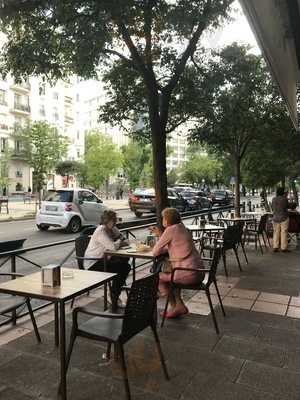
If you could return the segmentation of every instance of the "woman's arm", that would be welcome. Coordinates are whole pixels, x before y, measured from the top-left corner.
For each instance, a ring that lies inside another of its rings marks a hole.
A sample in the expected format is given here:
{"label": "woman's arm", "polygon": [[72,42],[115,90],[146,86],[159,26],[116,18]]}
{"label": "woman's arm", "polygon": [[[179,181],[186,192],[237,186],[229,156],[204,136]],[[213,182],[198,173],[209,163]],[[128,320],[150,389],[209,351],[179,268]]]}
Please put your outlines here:
{"label": "woman's arm", "polygon": [[173,233],[172,235],[173,229],[170,228],[172,227],[167,227],[163,233],[162,234],[158,241],[155,245],[152,251],[153,255],[156,256],[167,251],[167,247],[166,247],[170,242],[172,239]]}

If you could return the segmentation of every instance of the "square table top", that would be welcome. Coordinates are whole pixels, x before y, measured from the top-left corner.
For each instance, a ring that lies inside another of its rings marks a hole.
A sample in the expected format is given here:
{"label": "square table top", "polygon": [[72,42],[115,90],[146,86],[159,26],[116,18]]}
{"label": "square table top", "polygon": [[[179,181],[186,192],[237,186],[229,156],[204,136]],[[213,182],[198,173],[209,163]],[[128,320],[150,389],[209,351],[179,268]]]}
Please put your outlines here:
{"label": "square table top", "polygon": [[223,226],[211,224],[208,223],[203,226],[199,225],[185,225],[187,229],[188,229],[191,231],[213,231],[211,230],[218,231],[227,229]]}
{"label": "square table top", "polygon": [[232,217],[234,218],[229,217],[225,217],[223,218],[219,218],[219,220],[223,221],[227,222],[225,221],[232,222],[246,222],[250,221],[251,222],[253,221],[253,217]]}
{"label": "square table top", "polygon": [[[0,284],[0,293],[7,293],[16,295],[25,296],[53,301],[58,301],[70,299],[75,296],[97,287],[111,280],[116,274],[112,273],[100,272],[66,268],[61,268],[61,286],[51,287],[43,286],[42,281],[42,273],[41,271],[18,278],[7,281]],[[63,278],[63,271],[73,272],[73,277]]]}
{"label": "square table top", "polygon": [[136,248],[132,246],[129,246],[131,247],[127,249],[125,248],[123,249],[121,248],[117,250],[107,250],[105,251],[105,255],[114,256],[139,258],[148,259],[152,260],[153,259],[157,257],[153,255],[152,250],[153,249],[150,249],[146,251],[140,251],[136,250]]}

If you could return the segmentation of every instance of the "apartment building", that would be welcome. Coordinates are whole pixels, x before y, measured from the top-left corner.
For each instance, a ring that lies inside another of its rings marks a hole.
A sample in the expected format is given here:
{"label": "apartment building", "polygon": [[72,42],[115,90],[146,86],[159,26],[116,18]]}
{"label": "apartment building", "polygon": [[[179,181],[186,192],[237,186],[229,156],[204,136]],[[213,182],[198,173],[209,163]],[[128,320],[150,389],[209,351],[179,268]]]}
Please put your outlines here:
{"label": "apartment building", "polygon": [[[60,133],[68,137],[69,141],[68,155],[68,159],[78,159],[84,154],[84,138],[77,134],[75,126],[75,94],[73,82],[59,82],[53,86],[44,82],[40,79],[31,77],[27,80],[21,83],[17,83],[11,76],[4,80],[0,80],[0,150],[3,156],[6,150],[9,146],[13,153],[9,162],[9,182],[7,190],[9,194],[21,193],[33,187],[32,178],[32,170],[22,157],[21,143],[14,135],[15,128],[19,126],[24,126],[30,121],[43,120],[57,127]],[[57,177],[53,174],[48,177],[48,188],[55,186],[61,186],[60,177]]]}

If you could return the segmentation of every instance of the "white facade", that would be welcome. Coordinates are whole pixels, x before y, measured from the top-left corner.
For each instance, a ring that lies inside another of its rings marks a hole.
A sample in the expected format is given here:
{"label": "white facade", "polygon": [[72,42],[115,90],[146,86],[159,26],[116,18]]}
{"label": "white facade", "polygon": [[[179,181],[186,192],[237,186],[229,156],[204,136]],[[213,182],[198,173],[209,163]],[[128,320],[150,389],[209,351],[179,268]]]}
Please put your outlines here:
{"label": "white facade", "polygon": [[74,87],[71,83],[59,82],[53,87],[37,78],[29,78],[29,80],[18,85],[11,76],[5,80],[0,80],[0,150],[3,154],[8,145],[15,153],[9,164],[9,193],[15,193],[27,191],[29,187],[32,188],[32,172],[28,165],[23,161],[19,153],[19,149],[20,143],[14,139],[12,135],[15,126],[24,126],[27,122],[32,121],[43,120],[52,125],[57,127],[60,134],[67,136],[69,140],[68,157],[66,158],[74,160],[78,159],[84,154],[84,138],[77,134],[75,126],[75,96]]}
{"label": "white facade", "polygon": [[76,125],[78,134],[84,139],[84,136],[87,131],[94,129],[98,129],[102,132],[111,136],[113,143],[120,147],[128,144],[128,136],[118,127],[114,127],[99,120],[99,107],[105,103],[105,91],[103,85],[100,81],[93,80],[83,81],[78,80],[76,85],[74,86],[76,94]]}

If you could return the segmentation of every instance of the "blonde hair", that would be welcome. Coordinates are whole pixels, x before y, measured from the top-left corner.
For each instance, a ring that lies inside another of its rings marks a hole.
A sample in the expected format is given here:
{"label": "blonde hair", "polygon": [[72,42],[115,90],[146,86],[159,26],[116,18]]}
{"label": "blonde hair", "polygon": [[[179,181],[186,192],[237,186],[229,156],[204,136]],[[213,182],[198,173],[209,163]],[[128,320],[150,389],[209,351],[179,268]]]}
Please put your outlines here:
{"label": "blonde hair", "polygon": [[166,208],[162,211],[162,215],[166,220],[168,224],[168,225],[172,225],[176,224],[181,223],[181,217],[177,209],[168,207],[170,208]]}
{"label": "blonde hair", "polygon": [[117,215],[115,211],[111,210],[105,210],[101,216],[100,223],[100,224],[105,225],[109,222],[112,221],[116,222],[117,220]]}

